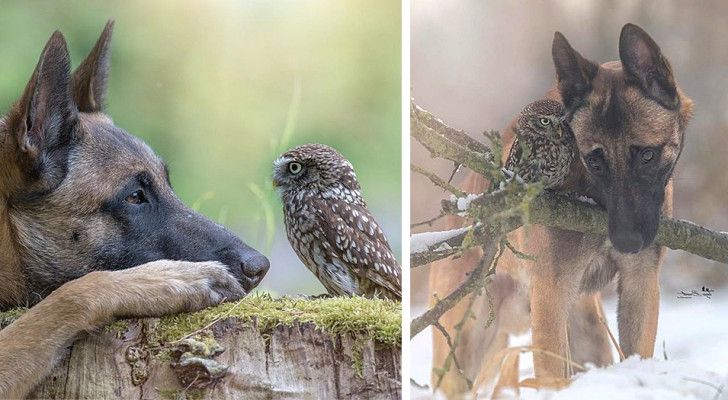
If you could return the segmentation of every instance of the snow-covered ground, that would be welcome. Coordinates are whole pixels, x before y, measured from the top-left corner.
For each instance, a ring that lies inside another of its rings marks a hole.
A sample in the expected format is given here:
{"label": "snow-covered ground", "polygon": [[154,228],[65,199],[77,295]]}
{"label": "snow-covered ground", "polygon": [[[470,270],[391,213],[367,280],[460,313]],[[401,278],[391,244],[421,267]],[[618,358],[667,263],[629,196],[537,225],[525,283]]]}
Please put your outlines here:
{"label": "snow-covered ground", "polygon": [[[663,293],[659,319],[655,359],[649,360],[629,359],[622,363],[603,369],[592,369],[578,376],[571,386],[559,392],[538,391],[530,389],[522,389],[520,398],[546,400],[594,399],[619,400],[624,399],[657,400],[686,399],[716,399],[728,400],[728,288],[717,289],[711,299],[700,297],[679,300],[676,293]],[[428,384],[431,365],[431,334],[429,330],[417,336],[412,342],[411,376],[417,383]],[[604,306],[611,330],[617,335],[616,301],[607,301]],[[533,371],[530,357],[521,357],[521,378],[532,376]],[[412,399],[428,399],[433,397],[429,391],[412,387]],[[512,345],[530,343],[530,337],[513,338]],[[413,310],[412,316],[419,315],[423,310]],[[667,360],[663,360],[663,343]]]}

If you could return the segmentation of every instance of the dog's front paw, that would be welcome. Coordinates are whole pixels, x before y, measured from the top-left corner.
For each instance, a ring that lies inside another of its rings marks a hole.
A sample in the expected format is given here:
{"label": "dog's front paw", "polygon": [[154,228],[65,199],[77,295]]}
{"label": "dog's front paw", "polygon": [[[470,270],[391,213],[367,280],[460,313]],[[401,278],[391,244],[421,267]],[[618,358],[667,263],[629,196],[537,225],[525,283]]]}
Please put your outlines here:
{"label": "dog's front paw", "polygon": [[195,311],[218,304],[223,301],[239,299],[247,294],[236,278],[228,272],[228,268],[217,262],[195,262],[160,260],[124,270],[93,272],[74,282],[72,291],[66,294],[77,299],[94,297],[82,302],[93,304],[96,312],[95,321],[102,323],[121,317],[156,317],[183,312]]}
{"label": "dog's front paw", "polygon": [[[144,275],[153,274],[164,282],[174,294],[178,293],[189,302],[192,309],[199,309],[214,305],[226,300],[233,300],[241,298],[247,294],[238,280],[231,274],[226,266],[218,262],[213,261],[205,262],[194,262],[161,260],[146,264],[126,271],[138,270],[134,274],[143,273]],[[162,290],[162,296],[166,290]]]}
{"label": "dog's front paw", "polygon": [[218,262],[210,261],[212,262],[193,262],[185,263],[184,268],[188,269],[189,276],[194,277],[193,286],[203,285],[194,289],[209,290],[211,302],[215,304],[227,300],[233,300],[241,298],[247,294],[239,281],[231,274],[226,266]]}

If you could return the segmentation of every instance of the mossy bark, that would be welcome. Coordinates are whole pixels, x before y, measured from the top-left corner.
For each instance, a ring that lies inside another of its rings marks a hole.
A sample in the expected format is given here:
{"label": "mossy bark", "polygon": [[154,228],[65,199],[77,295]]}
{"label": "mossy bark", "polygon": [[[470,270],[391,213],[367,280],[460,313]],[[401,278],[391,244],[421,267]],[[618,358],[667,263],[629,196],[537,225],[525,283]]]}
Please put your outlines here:
{"label": "mossy bark", "polygon": [[[313,299],[291,297],[273,298],[266,294],[256,294],[235,302],[227,302],[201,311],[168,316],[161,319],[121,320],[82,337],[63,351],[53,372],[30,394],[29,398],[56,399],[95,399],[99,398],[152,399],[399,399],[401,395],[401,303],[387,300],[344,297]],[[17,319],[27,310],[21,308],[0,312],[0,330]]]}
{"label": "mossy bark", "polygon": [[[535,197],[529,206],[529,222],[561,229],[581,232],[596,235],[607,235],[607,213],[595,206],[554,193],[545,192]],[[654,243],[676,250],[686,251],[704,258],[728,264],[728,234],[709,230],[691,222],[668,217],[662,217]],[[505,196],[497,194],[487,195],[473,201],[468,212],[480,219],[486,219],[492,215],[509,209]],[[522,219],[518,216],[502,221],[502,232],[509,232],[523,225]],[[453,213],[457,212],[455,201],[444,208]],[[449,239],[450,243],[461,241],[465,234]]]}
{"label": "mossy bark", "polygon": [[61,354],[62,360],[50,376],[33,391],[28,398],[59,399],[120,398],[125,399],[335,399],[397,399],[401,398],[400,347],[379,342],[361,334],[349,333],[331,334],[319,329],[312,323],[280,325],[272,329],[260,330],[256,323],[233,317],[220,320],[204,331],[225,350],[208,358],[226,371],[222,377],[206,381],[189,377],[190,372],[177,364],[174,356],[165,355],[155,341],[159,327],[159,319],[130,320],[125,324],[117,324],[79,340]]}

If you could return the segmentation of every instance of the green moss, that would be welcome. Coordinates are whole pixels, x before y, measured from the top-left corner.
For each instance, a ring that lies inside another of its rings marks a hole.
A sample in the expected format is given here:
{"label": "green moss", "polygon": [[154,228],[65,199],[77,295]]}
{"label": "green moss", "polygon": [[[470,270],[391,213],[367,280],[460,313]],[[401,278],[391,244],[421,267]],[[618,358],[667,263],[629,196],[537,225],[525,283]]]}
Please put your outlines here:
{"label": "green moss", "polygon": [[157,329],[156,336],[160,343],[175,341],[190,333],[205,327],[217,319],[232,317],[248,322],[256,321],[258,329],[262,334],[270,333],[278,326],[292,326],[295,322],[312,324],[323,331],[332,335],[343,334],[355,334],[387,344],[401,346],[401,304],[387,300],[375,299],[367,299],[359,297],[340,297],[321,299],[303,299],[286,297],[275,299],[266,294],[248,296],[237,302],[223,304],[198,312],[165,317],[161,321]]}
{"label": "green moss", "polygon": [[129,324],[128,320],[118,320],[114,322],[113,322],[104,328],[106,332],[114,333],[117,337],[121,337],[122,334],[128,329],[129,325]]}
{"label": "green moss", "polygon": [[6,311],[0,312],[0,329],[1,329],[9,325],[16,320],[26,312],[28,308],[22,307],[14,308]]}
{"label": "green moss", "polygon": [[354,342],[352,346],[352,367],[355,371],[358,377],[363,377],[363,350],[366,344],[365,338],[358,337]]}
{"label": "green moss", "polygon": [[[216,319],[230,317],[238,318],[245,322],[256,321],[258,330],[264,335],[269,335],[278,325],[291,326],[296,322],[312,324],[323,331],[332,335],[343,334],[354,334],[386,344],[401,346],[401,304],[387,300],[352,297],[339,297],[319,299],[290,298],[286,297],[274,299],[269,294],[258,294],[249,296],[237,302],[223,304],[197,312],[163,317],[154,335],[157,341],[163,343],[177,340],[208,325]],[[27,309],[23,307],[0,312],[0,327],[6,326],[21,316]],[[111,324],[105,329],[110,332],[123,332],[128,328],[128,321],[121,320]]]}
{"label": "green moss", "polygon": [[161,398],[167,400],[198,400],[204,398],[205,391],[204,389],[190,388],[185,390],[169,389],[157,389],[158,392]]}

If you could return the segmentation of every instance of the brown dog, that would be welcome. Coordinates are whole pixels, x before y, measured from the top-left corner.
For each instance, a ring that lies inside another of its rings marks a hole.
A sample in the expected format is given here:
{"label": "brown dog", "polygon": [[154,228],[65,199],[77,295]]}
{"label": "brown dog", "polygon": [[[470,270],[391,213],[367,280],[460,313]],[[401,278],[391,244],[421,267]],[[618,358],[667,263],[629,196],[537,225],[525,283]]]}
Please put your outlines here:
{"label": "brown dog", "polygon": [[[618,315],[620,345],[625,355],[652,357],[656,333],[659,301],[658,273],[665,249],[653,243],[661,215],[670,215],[672,211],[672,190],[671,175],[682,148],[685,128],[692,113],[692,102],[677,86],[669,64],[654,41],[639,27],[628,23],[622,30],[619,45],[620,61],[598,65],[584,58],[571,47],[562,34],[556,33],[552,49],[557,75],[557,87],[549,96],[563,102],[569,115],[569,122],[575,135],[580,155],[572,165],[570,176],[562,190],[582,193],[594,199],[608,214],[608,238],[534,225],[511,233],[508,237],[519,249],[537,257],[535,262],[519,259],[507,251],[500,261],[497,276],[488,288],[494,296],[495,323],[486,330],[484,321],[490,311],[485,299],[476,299],[474,310],[479,319],[465,326],[462,344],[456,351],[466,375],[473,379],[481,369],[481,378],[492,378],[496,370],[493,355],[507,345],[508,334],[524,332],[528,326],[529,310],[534,346],[564,356],[571,355],[575,362],[602,365],[612,362],[606,330],[598,322],[599,291],[617,275],[619,296]],[[431,275],[431,291],[443,296],[459,285],[481,255],[473,251],[460,259],[443,261],[433,267]],[[567,377],[567,369],[564,361],[538,353],[533,356],[537,377]],[[441,387],[450,398],[466,392],[465,381],[456,372],[449,372]],[[434,338],[434,366],[442,365],[449,350],[443,337],[437,332]],[[473,173],[467,180],[464,190],[479,194],[488,184]],[[443,316],[442,322],[449,330],[461,320],[464,304]],[[507,149],[513,142],[513,133],[509,130],[503,135]],[[450,226],[460,226],[464,222],[453,219]]]}
{"label": "brown dog", "polygon": [[117,126],[104,113],[104,98],[109,65],[109,45],[113,23],[109,23],[88,57],[72,75],[66,42],[59,32],[53,33],[21,98],[0,121],[0,301],[0,309],[26,305],[34,305],[22,318],[0,332],[0,398],[22,398],[53,368],[59,351],[85,331],[91,331],[121,316],[147,317],[200,309],[224,300],[242,297],[259,283],[269,267],[268,260],[227,230],[187,208],[172,192],[165,164],[146,145]]}

